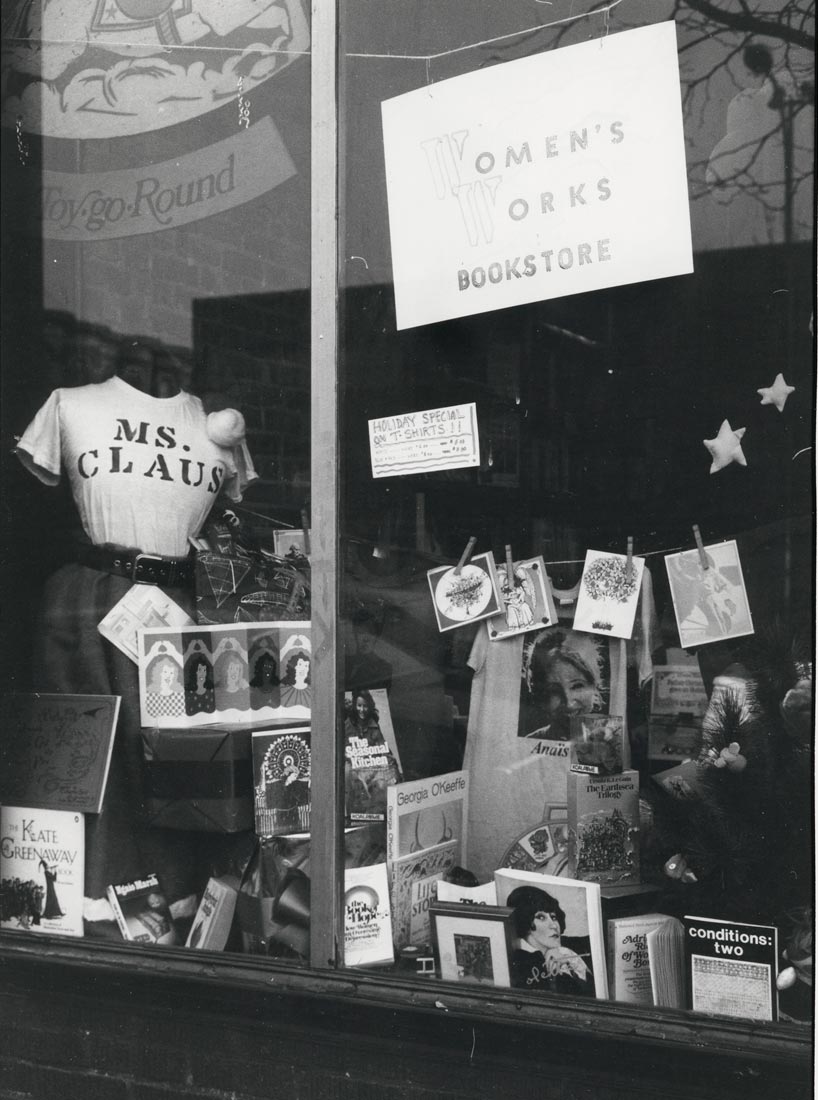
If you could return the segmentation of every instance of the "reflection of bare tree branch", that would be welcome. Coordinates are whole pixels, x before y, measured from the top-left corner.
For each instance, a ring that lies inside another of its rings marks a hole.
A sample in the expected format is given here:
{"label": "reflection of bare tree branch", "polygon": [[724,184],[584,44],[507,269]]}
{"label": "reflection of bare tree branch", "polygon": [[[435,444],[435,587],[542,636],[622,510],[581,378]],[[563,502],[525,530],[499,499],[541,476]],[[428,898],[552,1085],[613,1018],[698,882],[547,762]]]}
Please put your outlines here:
{"label": "reflection of bare tree branch", "polygon": [[[737,12],[710,0],[685,0],[685,6],[710,19],[717,24],[750,35],[774,38],[812,51],[815,47],[814,31],[809,32],[809,4],[801,6],[795,3],[786,4],[781,12],[767,15],[751,10],[745,2],[741,0],[741,12]],[[789,17],[796,12],[801,16],[800,26],[793,26]]]}

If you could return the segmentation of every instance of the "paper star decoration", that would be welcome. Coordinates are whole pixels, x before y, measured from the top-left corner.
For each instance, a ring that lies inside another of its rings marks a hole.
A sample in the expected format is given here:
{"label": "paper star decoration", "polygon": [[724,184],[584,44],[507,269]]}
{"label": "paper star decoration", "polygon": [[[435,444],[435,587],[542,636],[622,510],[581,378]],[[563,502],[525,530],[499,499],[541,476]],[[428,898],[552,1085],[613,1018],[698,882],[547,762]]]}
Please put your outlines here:
{"label": "paper star decoration", "polygon": [[783,375],[779,373],[771,386],[758,389],[757,392],[762,396],[761,405],[773,404],[779,412],[783,412],[784,406],[789,395],[794,392],[795,387],[788,385],[785,381]]}
{"label": "paper star decoration", "polygon": [[717,438],[702,441],[713,458],[709,473],[713,474],[734,462],[746,467],[747,463],[741,447],[741,440],[745,433],[746,428],[732,429],[728,420],[723,420]]}

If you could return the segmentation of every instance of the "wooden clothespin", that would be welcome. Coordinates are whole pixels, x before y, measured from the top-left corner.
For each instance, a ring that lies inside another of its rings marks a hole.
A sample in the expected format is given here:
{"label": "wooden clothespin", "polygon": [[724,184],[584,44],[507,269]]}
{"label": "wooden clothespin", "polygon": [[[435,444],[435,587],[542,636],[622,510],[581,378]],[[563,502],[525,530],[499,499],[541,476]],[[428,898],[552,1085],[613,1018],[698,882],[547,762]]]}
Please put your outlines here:
{"label": "wooden clothespin", "polygon": [[627,541],[627,551],[625,571],[625,576],[628,581],[633,578],[633,549],[634,541],[633,536],[628,536]]}
{"label": "wooden clothespin", "polygon": [[460,574],[464,565],[465,565],[471,556],[473,550],[477,540],[476,536],[471,536],[454,571],[456,575]]}
{"label": "wooden clothespin", "polygon": [[305,554],[308,558],[311,552],[310,543],[310,536],[308,522],[308,517],[306,508],[301,508],[301,521],[304,534],[304,546]]}
{"label": "wooden clothespin", "polygon": [[709,566],[706,553],[703,544],[699,526],[694,524],[692,529],[699,555],[701,566],[703,570],[707,570]]}
{"label": "wooden clothespin", "polygon": [[514,584],[514,575],[512,549],[510,544],[505,544],[506,583],[510,590],[513,590]]}

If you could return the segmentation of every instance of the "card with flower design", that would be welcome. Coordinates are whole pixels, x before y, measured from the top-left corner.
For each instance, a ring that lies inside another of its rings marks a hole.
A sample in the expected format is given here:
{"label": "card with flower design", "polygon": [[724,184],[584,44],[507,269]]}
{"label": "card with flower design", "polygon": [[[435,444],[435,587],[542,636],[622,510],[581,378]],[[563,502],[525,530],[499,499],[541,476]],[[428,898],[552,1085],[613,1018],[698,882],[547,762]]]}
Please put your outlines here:
{"label": "card with flower design", "polygon": [[626,555],[587,550],[573,625],[575,630],[601,634],[608,636],[631,639],[644,567],[644,558],[632,557],[629,569]]}

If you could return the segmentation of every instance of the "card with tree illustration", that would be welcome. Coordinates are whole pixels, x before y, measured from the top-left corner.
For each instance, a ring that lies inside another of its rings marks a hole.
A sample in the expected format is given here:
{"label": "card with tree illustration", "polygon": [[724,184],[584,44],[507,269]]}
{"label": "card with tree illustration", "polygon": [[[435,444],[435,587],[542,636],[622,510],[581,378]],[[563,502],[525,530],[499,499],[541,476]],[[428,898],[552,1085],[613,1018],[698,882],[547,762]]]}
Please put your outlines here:
{"label": "card with tree illustration", "polygon": [[575,630],[583,631],[627,639],[631,639],[644,567],[644,559],[632,556],[629,567],[627,556],[588,549],[586,556],[573,625]]}

